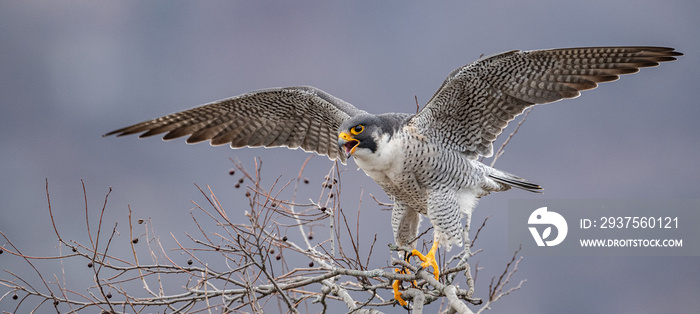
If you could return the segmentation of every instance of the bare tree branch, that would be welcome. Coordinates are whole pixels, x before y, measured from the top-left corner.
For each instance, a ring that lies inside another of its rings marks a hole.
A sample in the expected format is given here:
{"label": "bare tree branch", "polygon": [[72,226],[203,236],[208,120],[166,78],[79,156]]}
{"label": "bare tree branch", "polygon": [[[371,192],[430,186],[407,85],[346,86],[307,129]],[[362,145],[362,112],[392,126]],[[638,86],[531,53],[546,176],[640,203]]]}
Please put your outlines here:
{"label": "bare tree branch", "polygon": [[[82,180],[87,244],[62,238],[51,204],[47,180],[46,193],[50,219],[61,250],[65,248],[72,250],[67,254],[32,256],[23,254],[2,231],[2,251],[20,259],[32,268],[36,277],[31,279],[5,268],[0,279],[0,301],[16,302],[14,312],[38,311],[52,305],[57,312],[73,313],[87,309],[108,313],[129,312],[245,312],[262,313],[274,309],[279,312],[337,312],[339,307],[350,313],[380,313],[382,307],[395,306],[391,283],[397,279],[411,286],[403,290],[403,297],[410,301],[414,313],[425,313],[427,304],[443,299],[449,312],[472,313],[472,307],[481,312],[503,297],[521,288],[524,281],[509,289],[509,284],[521,260],[514,256],[497,279],[493,279],[486,303],[475,297],[475,286],[468,261],[476,252],[470,250],[486,221],[461,252],[449,256],[440,250],[440,260],[444,262],[439,282],[430,272],[404,260],[392,260],[390,266],[371,268],[376,259],[376,234],[372,243],[362,243],[361,233],[360,202],[357,215],[349,215],[340,207],[341,173],[335,163],[322,182],[320,194],[316,201],[298,202],[299,186],[310,181],[302,174],[310,159],[306,160],[295,178],[286,182],[279,177],[266,188],[260,181],[261,161],[255,159],[255,172],[249,172],[238,162],[234,161],[235,172],[241,175],[237,185],[249,202],[227,211],[210,187],[203,189],[196,185],[205,201],[202,206],[195,202],[190,215],[198,234],[169,231],[175,247],[166,248],[154,230],[154,219],[134,219],[134,209],[127,205],[128,240],[120,234],[118,222],[105,222],[111,189],[107,191],[97,222],[90,222],[87,191]],[[34,264],[69,261],[73,263],[83,260],[88,266],[94,285],[84,289],[70,289],[68,279],[75,277],[62,268],[62,280],[54,273],[50,282]],[[410,252],[409,248],[390,245],[389,251]],[[130,252],[131,258],[116,256],[117,248]],[[397,273],[392,267],[406,268],[407,272]],[[467,289],[459,289],[458,282],[466,283]],[[29,284],[33,279],[43,284],[39,286]],[[432,230],[428,228],[414,242]],[[102,230],[112,224],[110,233]],[[326,232],[316,228],[326,225]],[[245,211],[244,216],[231,214]],[[325,238],[313,238],[319,234]],[[144,251],[150,258],[144,259]]]}

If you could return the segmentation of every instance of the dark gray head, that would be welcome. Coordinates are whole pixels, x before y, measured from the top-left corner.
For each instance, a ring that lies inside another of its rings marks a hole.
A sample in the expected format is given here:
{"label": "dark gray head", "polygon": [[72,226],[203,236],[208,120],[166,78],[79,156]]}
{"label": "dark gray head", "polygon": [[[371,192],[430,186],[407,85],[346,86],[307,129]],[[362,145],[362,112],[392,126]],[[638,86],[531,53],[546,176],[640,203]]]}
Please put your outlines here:
{"label": "dark gray head", "polygon": [[386,114],[376,115],[364,113],[347,120],[340,125],[338,132],[338,144],[340,148],[348,157],[353,154],[357,149],[364,148],[369,150],[373,153],[376,152],[379,139],[387,135],[390,137],[399,129],[410,115],[404,114]]}

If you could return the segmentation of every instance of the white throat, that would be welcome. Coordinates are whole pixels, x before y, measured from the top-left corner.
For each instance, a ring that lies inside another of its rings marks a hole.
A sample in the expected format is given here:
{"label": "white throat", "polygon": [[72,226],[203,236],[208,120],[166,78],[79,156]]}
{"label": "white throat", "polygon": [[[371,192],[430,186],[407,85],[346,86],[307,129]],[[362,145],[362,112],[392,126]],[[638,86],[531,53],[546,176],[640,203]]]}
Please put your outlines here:
{"label": "white throat", "polygon": [[364,170],[368,175],[372,176],[369,172],[382,172],[389,171],[393,165],[401,163],[404,157],[400,147],[396,141],[391,141],[389,134],[385,134],[377,140],[377,148],[374,153],[370,150],[366,148],[358,148],[353,155],[354,160],[358,167]]}

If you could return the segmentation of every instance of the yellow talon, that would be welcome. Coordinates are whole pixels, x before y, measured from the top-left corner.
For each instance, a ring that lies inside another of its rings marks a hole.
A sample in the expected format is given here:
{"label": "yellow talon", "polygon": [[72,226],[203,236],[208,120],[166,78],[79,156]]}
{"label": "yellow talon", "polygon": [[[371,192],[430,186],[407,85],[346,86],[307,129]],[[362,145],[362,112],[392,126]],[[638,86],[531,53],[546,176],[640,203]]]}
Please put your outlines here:
{"label": "yellow talon", "polygon": [[[407,302],[401,297],[402,293],[399,290],[400,281],[395,279],[392,285],[394,292],[394,296],[395,300],[397,300],[401,306],[406,306]],[[396,273],[401,273],[403,272],[399,269],[395,269]]]}
{"label": "yellow talon", "polygon": [[[421,266],[422,268],[433,267],[435,279],[439,281],[439,270],[435,255],[439,245],[439,241],[435,240],[432,247],[426,255],[424,255],[415,249],[410,253],[416,256],[422,261]],[[401,306],[406,306],[407,302],[402,298],[402,294],[399,290],[401,280],[394,280],[392,286],[394,293],[394,299],[398,301]],[[401,274],[407,274],[410,272],[407,270],[395,269],[395,272]],[[416,281],[413,281],[413,285],[416,286],[417,285]],[[410,257],[410,255],[406,257],[407,261]]]}
{"label": "yellow talon", "polygon": [[427,268],[428,266],[432,266],[434,270],[434,275],[436,280],[439,280],[439,270],[437,262],[435,256],[439,243],[436,239],[433,243],[432,247],[428,253],[424,255],[415,249],[411,253],[416,256],[422,261],[421,266],[423,268]]}

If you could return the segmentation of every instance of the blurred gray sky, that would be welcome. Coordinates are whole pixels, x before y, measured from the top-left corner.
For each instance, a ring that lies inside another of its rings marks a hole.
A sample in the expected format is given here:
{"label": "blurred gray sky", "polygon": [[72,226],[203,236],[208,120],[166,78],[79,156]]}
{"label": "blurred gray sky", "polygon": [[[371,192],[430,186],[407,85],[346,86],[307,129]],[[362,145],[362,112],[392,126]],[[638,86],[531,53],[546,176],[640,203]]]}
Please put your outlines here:
{"label": "blurred gray sky", "polygon": [[[423,105],[451,70],[486,55],[509,50],[608,45],[649,45],[673,47],[686,54],[678,60],[605,85],[578,98],[536,108],[496,166],[545,186],[544,196],[515,191],[491,195],[480,201],[474,221],[494,215],[479,240],[486,251],[478,257],[484,273],[477,288],[478,297],[486,297],[489,277],[498,273],[512,253],[507,251],[507,203],[514,198],[580,199],[585,198],[698,198],[700,135],[698,100],[691,95],[698,89],[700,5],[697,1],[537,1],[460,1],[409,3],[395,1],[307,2],[243,2],[139,1],[3,1],[0,5],[0,177],[0,229],[28,255],[57,255],[56,245],[47,210],[44,186],[48,177],[54,210],[60,214],[57,222],[68,238],[85,241],[81,179],[85,180],[91,212],[98,213],[108,188],[112,187],[106,220],[120,220],[119,230],[127,237],[127,203],[138,217],[151,217],[164,240],[196,230],[189,216],[191,201],[204,202],[193,183],[211,186],[232,215],[244,216],[234,205],[242,202],[242,191],[232,188],[238,178],[227,175],[233,156],[252,169],[254,156],[263,158],[263,180],[269,184],[280,175],[284,181],[294,178],[308,154],[284,149],[231,149],[203,144],[188,146],[181,140],[166,143],[157,139],[101,138],[108,131],[162,115],[253,90],[276,86],[313,85],[370,112],[415,111],[414,95]],[[700,308],[699,257],[526,257],[514,280],[528,279],[523,289],[493,305],[495,312],[650,312],[689,313]],[[343,175],[343,207],[355,210],[362,190],[362,230],[376,230],[381,247],[392,241],[388,211],[379,211],[368,194],[387,200],[382,191],[350,161]],[[332,163],[315,157],[305,173],[312,181],[308,190],[314,198]],[[22,260],[0,255],[0,267],[33,276]],[[381,251],[375,259],[376,267],[384,266],[389,255]],[[13,309],[11,301],[2,300],[0,310]]]}

